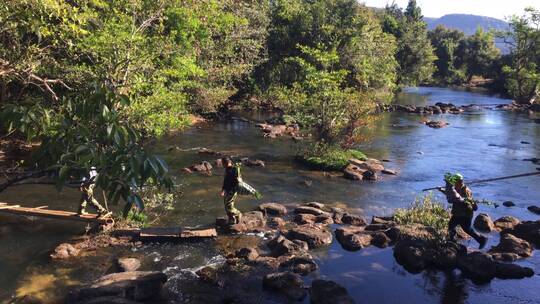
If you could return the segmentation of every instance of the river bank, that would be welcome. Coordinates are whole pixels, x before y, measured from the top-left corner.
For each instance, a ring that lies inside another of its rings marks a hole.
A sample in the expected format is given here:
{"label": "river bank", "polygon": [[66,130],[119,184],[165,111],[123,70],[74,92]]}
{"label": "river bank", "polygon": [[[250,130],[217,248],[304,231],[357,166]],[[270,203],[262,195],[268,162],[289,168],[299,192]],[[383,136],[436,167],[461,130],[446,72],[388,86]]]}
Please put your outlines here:
{"label": "river bank", "polygon": [[[422,189],[438,185],[446,171],[460,171],[469,179],[516,174],[535,170],[535,165],[522,159],[538,158],[540,126],[534,122],[534,114],[479,109],[459,115],[427,115],[430,119],[447,121],[450,125],[441,129],[432,129],[422,125],[420,116],[401,113],[383,113],[373,130],[366,133],[368,141],[356,147],[371,157],[390,160],[389,165],[399,170],[399,175],[391,176],[378,183],[358,183],[309,170],[294,162],[294,146],[288,138],[262,138],[260,130],[249,122],[239,120],[206,124],[165,138],[155,144],[155,149],[166,158],[183,189],[183,196],[170,213],[156,222],[155,226],[193,226],[213,224],[216,217],[223,215],[222,203],[217,196],[222,177],[220,169],[210,176],[186,175],[180,169],[208,158],[193,152],[180,151],[191,148],[203,147],[265,161],[265,168],[246,168],[243,173],[245,179],[269,199],[287,204],[302,202],[320,201],[336,207],[346,207],[369,218],[373,215],[391,215],[395,209],[409,205]],[[2,243],[0,265],[8,275],[0,277],[3,288],[0,299],[7,302],[15,295],[36,294],[53,299],[53,294],[66,292],[68,286],[87,283],[105,274],[117,257],[136,255],[142,259],[142,270],[164,271],[177,285],[177,294],[191,295],[191,299],[201,299],[205,291],[190,283],[194,270],[223,260],[220,245],[207,242],[179,244],[146,244],[134,251],[130,247],[119,250],[105,249],[89,260],[55,264],[49,263],[49,254],[55,246],[85,231],[81,226],[35,219],[23,225],[2,218]],[[476,284],[456,274],[425,272],[417,275],[411,274],[395,263],[391,249],[366,248],[358,252],[348,252],[335,242],[327,247],[314,250],[313,255],[320,269],[308,279],[321,278],[334,281],[345,287],[353,298],[376,303],[395,303],[405,297],[415,303],[478,303],[482,302],[505,303],[510,299],[532,303],[540,296],[534,287],[539,283],[538,275],[522,280],[494,280],[488,284]],[[524,179],[476,186],[472,189],[477,197],[497,202],[512,201],[517,205],[513,208],[480,206],[480,211],[494,218],[511,215],[524,220],[535,220],[539,217],[525,209],[540,198],[535,179]],[[2,201],[35,206],[48,205],[55,208],[75,210],[79,193],[67,191],[59,193],[47,186],[26,186],[9,190],[0,196]],[[511,102],[484,95],[441,89],[413,88],[401,95],[401,103],[424,106],[442,102],[464,105],[474,103],[494,104]],[[254,209],[260,202],[245,197],[238,204],[243,211]],[[522,263],[538,274],[540,262],[536,254]],[[494,234],[487,247],[498,245],[498,239]],[[379,286],[394,286],[383,293],[377,291]],[[178,146],[181,150],[167,151],[169,146]],[[277,301],[263,297],[263,302],[272,303]],[[188,297],[178,301],[190,303]]]}

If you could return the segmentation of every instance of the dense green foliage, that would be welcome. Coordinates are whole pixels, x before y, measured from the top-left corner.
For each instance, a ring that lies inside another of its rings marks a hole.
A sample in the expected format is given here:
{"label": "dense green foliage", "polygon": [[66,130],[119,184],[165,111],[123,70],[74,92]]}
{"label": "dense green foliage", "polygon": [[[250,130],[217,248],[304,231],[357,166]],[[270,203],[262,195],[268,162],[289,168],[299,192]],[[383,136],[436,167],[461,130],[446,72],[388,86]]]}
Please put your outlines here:
{"label": "dense green foliage", "polygon": [[148,184],[170,186],[166,165],[162,160],[146,151],[144,145],[147,134],[159,134],[186,124],[187,115],[191,112],[205,113],[214,111],[234,93],[262,58],[267,19],[264,1],[150,1],[146,0],[126,1],[36,1],[9,0],[0,9],[0,99],[2,128],[9,132],[13,130],[26,135],[29,140],[42,143],[27,169],[40,170],[55,177],[59,186],[85,175],[91,166],[96,166],[100,174],[96,183],[107,192],[113,203],[121,198],[128,203],[126,211],[134,204],[145,207],[136,190]]}
{"label": "dense green foliage", "polygon": [[348,161],[353,158],[361,160],[366,160],[367,158],[365,154],[360,151],[352,149],[341,149],[323,144],[317,144],[311,145],[299,151],[298,156],[302,162],[311,168],[319,170],[330,171],[341,171],[348,165]]}
{"label": "dense green foliage", "polygon": [[415,0],[410,0],[407,7],[403,12],[395,3],[389,6],[387,6],[382,16],[382,22],[384,31],[395,36],[397,41],[397,51],[395,55],[397,61],[399,65],[398,76],[398,83],[402,85],[417,85],[429,82],[435,69],[433,62],[436,58],[427,35],[427,26],[423,19],[420,7],[418,7]]}
{"label": "dense green foliage", "polygon": [[506,89],[510,95],[519,102],[529,103],[536,98],[536,103],[540,102],[540,11],[528,8],[523,16],[514,16],[510,21],[511,28],[509,31],[502,34],[511,51],[509,60],[504,65],[502,69]]}
{"label": "dense green foliage", "polygon": [[293,117],[301,126],[313,131],[317,141],[323,141],[331,145],[342,145],[347,139],[354,137],[356,128],[366,122],[366,117],[375,109],[375,101],[390,100],[395,84],[395,72],[396,64],[394,58],[395,43],[393,37],[382,32],[378,21],[371,11],[354,0],[288,0],[274,2],[271,8],[271,26],[268,39],[268,61],[258,69],[256,76],[258,89],[275,105]]}

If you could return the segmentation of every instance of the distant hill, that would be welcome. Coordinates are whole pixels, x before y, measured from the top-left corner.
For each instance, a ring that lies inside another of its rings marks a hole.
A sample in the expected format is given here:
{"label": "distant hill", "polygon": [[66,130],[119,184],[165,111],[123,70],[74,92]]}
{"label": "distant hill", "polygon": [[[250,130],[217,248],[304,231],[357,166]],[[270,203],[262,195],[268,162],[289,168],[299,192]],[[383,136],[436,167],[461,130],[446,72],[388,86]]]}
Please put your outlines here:
{"label": "distant hill", "polygon": [[463,31],[465,34],[470,35],[474,34],[478,26],[482,27],[485,30],[493,29],[498,30],[504,30],[508,28],[508,23],[502,20],[497,19],[489,17],[465,14],[449,14],[443,16],[439,18],[424,18],[427,24],[429,29],[434,29],[438,25],[442,25],[448,28],[457,29]]}
{"label": "distant hill", "polygon": [[[471,35],[475,33],[478,26],[482,27],[486,31],[491,29],[498,30],[507,30],[509,26],[507,22],[495,18],[475,15],[463,14],[450,14],[437,18],[423,17],[430,30],[435,28],[439,25],[442,25],[446,27],[463,31],[467,35]],[[496,38],[495,41],[495,45],[505,54],[509,52],[508,46],[500,39]]]}

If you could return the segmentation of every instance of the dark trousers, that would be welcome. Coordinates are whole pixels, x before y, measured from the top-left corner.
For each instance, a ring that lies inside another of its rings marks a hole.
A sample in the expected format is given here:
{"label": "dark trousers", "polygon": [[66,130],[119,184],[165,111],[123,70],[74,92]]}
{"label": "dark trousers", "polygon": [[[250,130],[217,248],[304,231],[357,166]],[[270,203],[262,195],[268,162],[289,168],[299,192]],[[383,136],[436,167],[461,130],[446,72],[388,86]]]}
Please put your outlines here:
{"label": "dark trousers", "polygon": [[478,242],[480,243],[480,241],[484,238],[476,232],[471,226],[472,220],[472,215],[471,217],[465,216],[456,216],[452,215],[449,222],[449,228],[448,226],[450,240],[451,239],[455,241],[457,232],[456,231],[457,226],[461,226],[462,230],[466,233],[472,237]]}

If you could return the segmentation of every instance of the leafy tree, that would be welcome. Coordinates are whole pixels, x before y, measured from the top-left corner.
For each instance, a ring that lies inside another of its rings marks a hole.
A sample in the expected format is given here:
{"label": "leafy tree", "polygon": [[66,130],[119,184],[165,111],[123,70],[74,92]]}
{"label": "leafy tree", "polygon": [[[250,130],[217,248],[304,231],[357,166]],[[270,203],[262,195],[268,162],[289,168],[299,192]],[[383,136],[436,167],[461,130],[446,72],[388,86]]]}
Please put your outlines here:
{"label": "leafy tree", "polygon": [[170,186],[166,165],[162,160],[146,151],[145,144],[148,135],[159,135],[167,130],[180,127],[186,123],[186,115],[193,111],[201,113],[214,111],[243,85],[254,66],[261,62],[265,54],[263,49],[268,19],[263,0],[238,1],[196,0],[174,1],[163,0],[69,1],[8,0],[0,9],[0,114],[2,128],[22,134],[41,145],[27,165],[28,172],[12,179],[0,186],[0,190],[24,178],[45,175],[55,178],[58,186],[79,179],[92,166],[98,167],[100,174],[96,183],[108,193],[113,202],[121,198],[127,202],[127,210],[134,204],[143,207],[141,198],[137,194],[144,185]]}
{"label": "leafy tree", "polygon": [[382,18],[383,24],[383,29],[396,37],[397,45],[396,59],[399,64],[398,77],[398,83],[402,85],[417,85],[429,81],[435,69],[433,62],[436,58],[427,35],[427,27],[421,14],[421,9],[416,5],[416,1],[410,0],[404,13],[395,3],[386,7]]}
{"label": "leafy tree", "polygon": [[461,41],[456,53],[457,60],[456,65],[461,67],[465,71],[467,83],[471,80],[474,75],[485,76],[483,77],[490,78],[494,76],[494,66],[500,57],[500,50],[494,45],[494,36],[492,32],[486,32],[481,28],[479,27],[474,35],[467,37]]}
{"label": "leafy tree", "polygon": [[540,11],[531,8],[527,8],[523,16],[515,16],[511,18],[510,25],[510,30],[502,34],[510,48],[510,63],[503,66],[502,70],[505,78],[505,85],[508,93],[520,103],[530,103],[540,95]]}
{"label": "leafy tree", "polygon": [[464,33],[458,30],[448,29],[440,25],[428,33],[429,38],[434,48],[437,59],[435,62],[436,69],[434,77],[438,82],[445,84],[461,84],[464,80],[464,73],[456,65],[457,58],[456,57],[456,51],[465,37]]}
{"label": "leafy tree", "polygon": [[256,74],[261,89],[278,106],[294,117],[304,127],[315,131],[316,139],[331,144],[344,144],[347,138],[352,137],[357,126],[365,122],[368,114],[375,106],[375,100],[389,99],[394,89],[396,64],[393,57],[395,45],[391,36],[383,33],[377,20],[367,8],[353,0],[310,1],[304,0],[289,0],[272,3],[272,26],[268,40],[269,61],[260,66]]}

